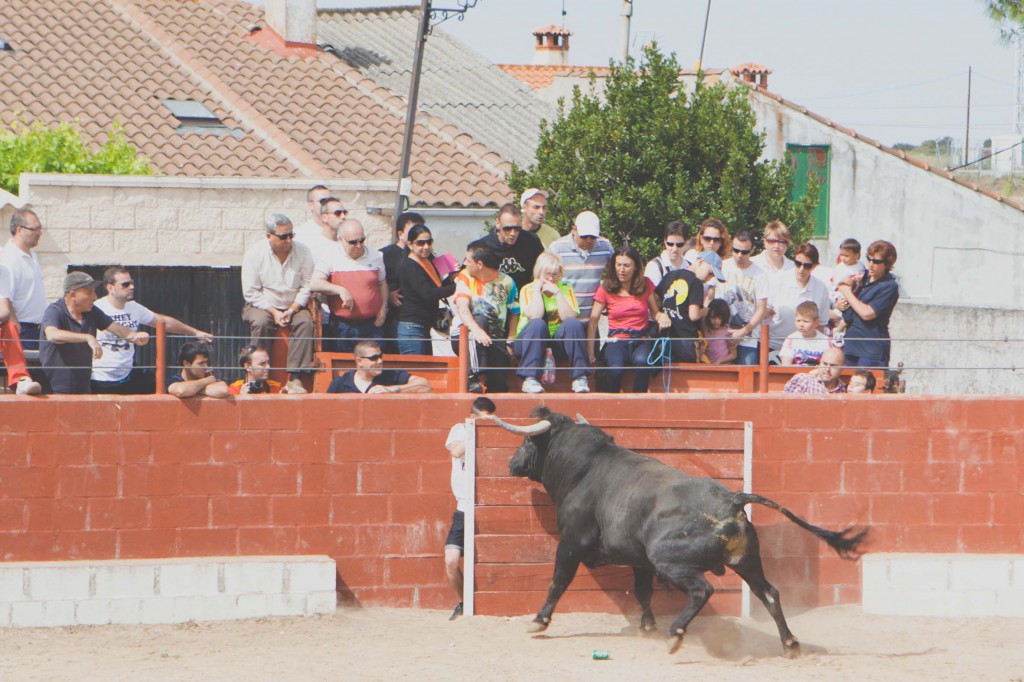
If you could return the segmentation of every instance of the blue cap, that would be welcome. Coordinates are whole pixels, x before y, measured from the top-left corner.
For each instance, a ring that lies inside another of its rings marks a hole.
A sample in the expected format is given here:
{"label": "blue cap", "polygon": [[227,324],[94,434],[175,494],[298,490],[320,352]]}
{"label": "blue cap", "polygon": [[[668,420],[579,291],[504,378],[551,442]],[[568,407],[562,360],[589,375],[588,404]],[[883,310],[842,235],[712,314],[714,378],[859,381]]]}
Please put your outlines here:
{"label": "blue cap", "polygon": [[716,252],[712,251],[702,251],[697,254],[697,260],[702,260],[708,263],[712,268],[715,278],[723,282],[727,281],[721,268],[722,264],[722,260]]}

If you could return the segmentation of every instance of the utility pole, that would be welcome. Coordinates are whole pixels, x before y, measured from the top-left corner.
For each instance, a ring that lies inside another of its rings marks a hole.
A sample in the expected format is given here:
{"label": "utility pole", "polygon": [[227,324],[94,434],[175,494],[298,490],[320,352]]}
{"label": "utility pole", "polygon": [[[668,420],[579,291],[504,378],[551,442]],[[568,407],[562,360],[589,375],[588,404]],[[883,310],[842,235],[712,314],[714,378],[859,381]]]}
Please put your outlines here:
{"label": "utility pole", "polygon": [[699,59],[698,58],[697,69],[698,71],[703,70],[703,59],[707,32],[708,28],[711,5],[711,0],[707,0],[706,13],[702,37]]}
{"label": "utility pole", "polygon": [[394,217],[394,235],[397,239],[397,217],[403,212],[405,200],[411,193],[411,179],[409,175],[409,170],[412,144],[418,98],[418,93],[424,50],[430,25],[431,5],[431,0],[421,0],[420,19],[417,36],[414,48],[414,61],[407,106],[405,129],[399,166],[398,189],[395,206]]}
{"label": "utility pole", "polygon": [[622,28],[622,58],[623,64],[628,59],[629,53],[630,28],[631,18],[633,11],[633,5],[632,0],[623,0],[621,11],[621,15],[623,19]]}
{"label": "utility pole", "polygon": [[972,67],[969,65],[968,76],[967,101],[966,123],[965,140],[963,159],[963,164],[967,164],[970,158],[969,154],[970,124],[971,86],[972,74]]}

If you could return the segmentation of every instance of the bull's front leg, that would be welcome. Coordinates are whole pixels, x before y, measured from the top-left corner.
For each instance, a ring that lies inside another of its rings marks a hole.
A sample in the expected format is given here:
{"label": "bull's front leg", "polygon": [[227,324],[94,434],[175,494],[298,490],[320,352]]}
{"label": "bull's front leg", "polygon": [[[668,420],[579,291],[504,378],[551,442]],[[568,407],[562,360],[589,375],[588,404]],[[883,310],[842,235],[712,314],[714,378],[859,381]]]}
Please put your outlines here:
{"label": "bull's front leg", "polygon": [[560,541],[556,550],[555,564],[553,577],[548,589],[547,599],[530,626],[529,633],[538,633],[546,630],[551,620],[551,616],[559,600],[575,576],[579,566],[582,554],[578,545],[568,541],[563,537]]}

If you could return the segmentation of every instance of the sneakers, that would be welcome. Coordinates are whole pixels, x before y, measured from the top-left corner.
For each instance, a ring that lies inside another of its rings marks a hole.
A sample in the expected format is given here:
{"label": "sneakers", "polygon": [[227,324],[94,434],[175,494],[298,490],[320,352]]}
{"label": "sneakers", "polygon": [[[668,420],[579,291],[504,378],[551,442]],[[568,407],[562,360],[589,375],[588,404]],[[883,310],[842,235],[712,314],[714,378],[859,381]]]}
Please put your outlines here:
{"label": "sneakers", "polygon": [[483,394],[484,392],[483,387],[479,380],[475,375],[471,375],[468,379],[467,388],[468,393]]}
{"label": "sneakers", "polygon": [[298,379],[292,379],[287,382],[285,386],[288,394],[304,394],[309,393],[302,384],[302,382]]}
{"label": "sneakers", "polygon": [[544,388],[535,377],[528,377],[524,379],[522,386],[522,393],[535,394],[544,392]]}
{"label": "sneakers", "polygon": [[575,393],[589,393],[590,391],[589,384],[587,376],[581,376],[573,380],[572,385],[572,391]]}
{"label": "sneakers", "polygon": [[16,389],[15,393],[18,395],[37,395],[41,393],[42,389],[41,384],[28,377],[24,377],[16,383]]}
{"label": "sneakers", "polygon": [[463,615],[463,603],[459,602],[454,609],[448,620],[453,621],[459,617]]}

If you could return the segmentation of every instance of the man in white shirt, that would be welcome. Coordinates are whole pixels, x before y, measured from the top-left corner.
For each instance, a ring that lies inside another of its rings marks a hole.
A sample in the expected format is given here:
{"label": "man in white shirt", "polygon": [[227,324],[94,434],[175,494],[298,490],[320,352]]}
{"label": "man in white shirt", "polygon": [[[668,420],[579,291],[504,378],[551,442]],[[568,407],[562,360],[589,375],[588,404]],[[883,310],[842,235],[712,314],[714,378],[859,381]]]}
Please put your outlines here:
{"label": "man in white shirt", "polygon": [[312,318],[307,307],[310,296],[310,280],[314,266],[312,252],[303,244],[294,244],[294,228],[289,218],[282,214],[271,214],[266,221],[266,240],[257,242],[245,253],[241,274],[245,303],[241,317],[251,325],[252,343],[271,348],[277,330],[283,328],[289,330],[287,369],[291,378],[286,386],[289,393],[305,393],[300,376],[311,367],[313,354],[314,332]]}
{"label": "man in white shirt", "polygon": [[[91,390],[93,394],[115,394],[124,395],[153,393],[155,388],[155,375],[151,370],[134,367],[135,346],[106,330],[99,330],[96,337],[102,348],[102,356],[92,363]],[[156,322],[164,322],[168,334],[193,336],[202,341],[212,341],[212,335],[194,328],[170,316],[157,314],[135,301],[136,286],[128,270],[121,266],[113,266],[104,271],[103,280],[108,295],[97,300],[94,305],[105,313],[115,322],[132,331],[137,331],[140,325],[154,326]]]}
{"label": "man in white shirt", "polygon": [[722,269],[727,281],[718,285],[716,297],[725,300],[730,306],[730,325],[732,339],[741,338],[737,346],[737,365],[756,365],[759,360],[760,325],[765,316],[770,288],[768,275],[761,267],[752,261],[753,235],[745,229],[734,236],[732,242],[732,258],[724,263]]}
{"label": "man in white shirt", "polygon": [[[10,276],[6,268],[0,264],[0,355],[6,368],[6,385],[18,395],[34,395],[42,392],[41,384],[33,380],[28,372],[18,330],[13,321],[13,311]],[[7,391],[5,386],[0,393]]]}
{"label": "man in white shirt", "polygon": [[344,220],[339,229],[339,251],[318,252],[310,287],[312,291],[327,295],[327,303],[331,311],[329,322],[324,331],[324,348],[332,352],[352,352],[358,341],[381,339],[387,312],[388,288],[383,257],[379,251],[365,248],[366,237],[363,226],[357,220]]}
{"label": "man in white shirt", "polygon": [[338,242],[339,229],[348,214],[347,210],[339,199],[332,197],[328,197],[321,200],[319,205],[320,227],[314,236],[304,236],[297,227],[295,240],[306,245],[317,257],[324,251],[334,251],[340,249]]}
{"label": "man in white shirt", "polygon": [[[4,354],[8,364],[9,380],[18,380],[16,391],[21,394],[37,394],[42,388],[29,377],[23,367],[15,364],[25,351],[37,351],[39,347],[42,316],[48,304],[39,260],[34,250],[39,243],[42,233],[42,225],[36,213],[28,208],[14,211],[10,223],[11,238],[0,252],[0,265],[6,272],[5,283],[8,312],[5,331],[0,331],[0,335],[10,343],[19,343],[18,350],[11,348]],[[18,378],[14,378],[12,369],[18,369]]]}
{"label": "man in white shirt", "polygon": [[318,184],[308,190],[306,195],[309,218],[296,228],[296,240],[310,246],[314,240],[322,231],[325,226],[322,218],[321,205],[322,201],[330,197],[330,191],[326,186]]}

